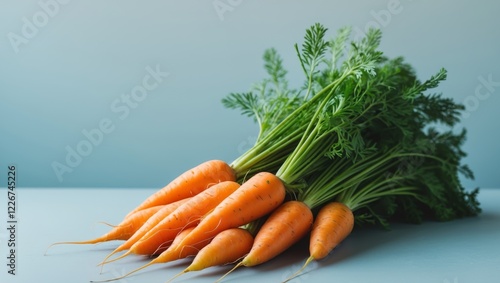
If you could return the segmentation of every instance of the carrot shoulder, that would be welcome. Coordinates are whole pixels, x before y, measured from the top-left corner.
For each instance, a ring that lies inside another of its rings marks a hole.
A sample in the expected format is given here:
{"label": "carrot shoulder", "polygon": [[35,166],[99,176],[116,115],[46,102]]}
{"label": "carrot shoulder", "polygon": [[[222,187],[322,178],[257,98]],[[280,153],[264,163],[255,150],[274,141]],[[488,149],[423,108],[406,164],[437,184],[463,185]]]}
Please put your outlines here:
{"label": "carrot shoulder", "polygon": [[191,233],[186,236],[177,248],[181,249],[185,246],[192,245],[208,238],[212,238],[224,230],[241,226],[268,214],[281,204],[285,197],[285,186],[278,177],[271,173],[266,172],[262,172],[253,176],[241,185],[241,187],[225,199],[210,213],[204,217]]}
{"label": "carrot shoulder", "polygon": [[150,196],[128,214],[127,216],[139,210],[153,206],[167,204],[175,201],[193,196],[213,185],[222,181],[236,181],[235,171],[226,162],[219,160],[209,160],[183,173],[173,180],[167,185]]}

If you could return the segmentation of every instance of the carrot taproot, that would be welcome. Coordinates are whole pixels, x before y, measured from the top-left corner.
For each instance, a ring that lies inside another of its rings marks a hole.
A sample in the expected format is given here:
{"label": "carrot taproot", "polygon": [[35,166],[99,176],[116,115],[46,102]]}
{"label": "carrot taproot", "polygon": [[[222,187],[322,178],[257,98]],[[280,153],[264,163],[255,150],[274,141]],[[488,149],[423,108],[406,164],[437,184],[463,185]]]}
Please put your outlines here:
{"label": "carrot taproot", "polygon": [[254,244],[251,251],[242,261],[245,266],[254,266],[265,262],[273,258],[281,253],[301,239],[306,233],[310,231],[313,221],[313,215],[310,209],[303,202],[297,201],[287,201],[274,211],[259,230],[255,238]]}
{"label": "carrot taproot", "polygon": [[[156,225],[173,212],[180,206],[192,198],[188,198],[182,199],[169,204],[165,205],[147,220],[136,232],[123,243],[110,253],[104,259],[99,265],[103,265],[112,256],[117,253],[128,249],[134,244]],[[145,210],[140,210],[135,213],[138,213]]]}
{"label": "carrot taproot", "polygon": [[148,197],[144,201],[131,211],[127,216],[139,210],[149,207],[163,204],[167,204],[184,198],[191,197],[213,185],[222,181],[236,181],[236,174],[232,167],[225,162],[220,160],[209,160],[181,174],[164,187]]}
{"label": "carrot taproot", "polygon": [[313,224],[310,237],[309,251],[310,255],[301,268],[286,280],[284,282],[288,281],[295,277],[299,274],[307,267],[310,262],[324,258],[350,234],[354,226],[354,216],[351,209],[343,203],[334,201],[326,204],[319,211]]}
{"label": "carrot taproot", "polygon": [[225,199],[210,213],[204,217],[191,233],[176,247],[181,249],[185,246],[189,246],[208,238],[212,238],[219,233],[227,229],[241,226],[266,215],[272,211],[283,202],[286,194],[285,187],[282,181],[274,174],[267,172],[261,172],[254,175],[242,184],[241,187]]}
{"label": "carrot taproot", "polygon": [[53,245],[70,244],[95,244],[109,241],[120,240],[127,240],[150,218],[157,212],[161,210],[165,206],[160,205],[138,211],[123,219],[121,223],[117,225],[108,225],[114,227],[110,231],[99,237],[90,240],[78,241],[71,241],[59,242],[51,244],[47,249],[48,251]]}
{"label": "carrot taproot", "polygon": [[200,219],[212,210],[227,197],[237,190],[240,186],[239,182],[225,181],[217,184],[192,197],[190,200],[180,206],[151,229],[135,243],[129,249],[125,254],[113,260],[114,261],[133,253],[141,255],[156,255],[162,252],[168,248],[179,232],[187,228],[197,225],[200,221]]}
{"label": "carrot taproot", "polygon": [[199,271],[209,267],[230,264],[244,257],[250,250],[253,244],[254,238],[248,230],[239,227],[237,228],[231,228],[223,231],[216,235],[209,244],[208,244],[199,251],[194,258],[191,264],[181,272],[166,282],[170,282],[181,275],[193,271]]}
{"label": "carrot taproot", "polygon": [[[180,259],[185,258],[196,255],[200,250],[207,245],[211,241],[208,239],[195,244],[191,246],[187,246],[183,248],[181,252],[178,252],[173,249],[168,248],[156,257],[146,264],[135,269],[129,272],[122,276],[100,281],[90,281],[93,282],[107,282],[122,279],[129,276],[154,264],[162,263],[166,263]],[[183,230],[177,234],[172,243],[172,246],[176,245],[179,242],[194,229],[194,227],[190,227]]]}
{"label": "carrot taproot", "polygon": [[322,207],[318,213],[311,232],[310,241],[310,256],[317,260],[324,258],[351,233],[354,226],[354,216],[350,208],[339,202],[331,202]]}
{"label": "carrot taproot", "polygon": [[268,261],[276,257],[294,244],[306,235],[310,230],[313,223],[313,215],[311,210],[307,205],[300,201],[293,200],[285,202],[274,211],[271,214],[258,231],[251,249],[247,255],[232,269],[215,282],[220,282],[223,278],[240,266],[245,266],[249,267],[258,265]]}

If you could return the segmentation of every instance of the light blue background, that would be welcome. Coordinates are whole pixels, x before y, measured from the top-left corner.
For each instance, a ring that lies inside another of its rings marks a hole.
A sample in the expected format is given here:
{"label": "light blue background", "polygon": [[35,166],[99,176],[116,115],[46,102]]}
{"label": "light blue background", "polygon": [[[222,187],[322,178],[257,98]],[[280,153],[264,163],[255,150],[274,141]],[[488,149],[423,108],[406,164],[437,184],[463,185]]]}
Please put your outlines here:
{"label": "light blue background", "polygon": [[[255,138],[257,128],[250,120],[222,107],[220,99],[231,92],[246,91],[264,76],[261,57],[265,48],[276,47],[283,57],[293,86],[301,85],[303,80],[292,45],[302,40],[305,29],[317,21],[329,27],[331,36],[340,26],[351,25],[358,32],[373,24],[379,25],[383,32],[382,50],[390,56],[405,56],[424,80],[443,66],[449,71],[449,78],[437,90],[461,102],[467,102],[467,114],[461,126],[468,128],[468,139],[464,148],[470,155],[464,160],[475,172],[477,180],[463,182],[466,187],[500,187],[499,160],[500,160],[498,114],[500,83],[499,59],[500,36],[498,14],[500,6],[497,1],[428,1],[394,0],[366,1],[244,1],[238,0],[198,1],[67,1],[52,7],[50,16],[37,1],[2,1],[0,7],[0,146],[0,186],[4,186],[8,163],[18,165],[18,186],[31,187],[160,187],[185,170],[203,161],[216,158],[231,161],[248,148]],[[67,146],[74,148],[86,138],[81,131],[97,128],[103,119],[109,119],[113,130],[103,135],[102,141],[91,148],[81,162],[59,180],[52,167],[53,162],[66,163]],[[120,98],[142,84],[148,66],[153,69],[157,68],[170,74],[126,115],[111,106],[124,106]],[[26,29],[25,19],[40,26],[18,48],[11,42],[14,35],[21,36]],[[223,3],[231,9],[218,13],[214,5]],[[481,81],[489,79],[497,84],[488,88]],[[40,4],[56,1],[42,0]]]}

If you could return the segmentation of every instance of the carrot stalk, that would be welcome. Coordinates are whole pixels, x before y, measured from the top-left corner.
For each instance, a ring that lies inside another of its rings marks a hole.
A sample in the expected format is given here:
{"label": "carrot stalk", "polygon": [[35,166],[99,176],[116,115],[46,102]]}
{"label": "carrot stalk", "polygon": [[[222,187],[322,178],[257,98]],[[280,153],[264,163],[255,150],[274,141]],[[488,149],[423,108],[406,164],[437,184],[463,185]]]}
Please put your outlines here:
{"label": "carrot stalk", "polygon": [[[465,137],[465,131],[455,136],[451,130],[442,134],[433,129],[434,124],[453,126],[459,121],[459,111],[464,107],[438,95],[424,96],[424,91],[434,88],[447,77],[444,68],[424,83],[418,80],[413,69],[400,58],[388,59],[379,50],[381,30],[371,29],[361,41],[348,43],[350,28],[339,29],[338,37],[330,41],[323,39],[327,29],[317,23],[308,30],[301,50],[294,45],[306,78],[305,88],[290,91],[280,57],[272,50],[265,53],[265,68],[270,76],[248,93],[232,93],[222,101],[227,108],[239,108],[258,123],[260,130],[254,145],[230,164],[217,160],[207,161],[185,172],[148,198],[128,214],[125,219],[156,205],[169,205],[182,199],[190,198],[187,202],[162,216],[157,213],[122,245],[105,258],[102,264],[118,260],[132,253],[159,256],[148,263],[120,277],[108,281],[120,279],[156,263],[166,262],[189,256],[196,256],[190,266],[170,279],[169,282],[188,272],[216,265],[239,262],[220,278],[217,283],[241,266],[255,266],[271,260],[294,244],[310,231],[309,256],[301,268],[284,282],[299,276],[312,261],[324,258],[352,232],[356,213],[356,221],[377,222],[385,226],[394,215],[419,221],[428,214],[441,220],[474,215],[480,212],[476,199],[477,189],[470,193],[465,192],[459,182],[457,172],[473,179],[472,171],[459,163],[465,154],[460,147]],[[211,191],[232,182],[235,189],[222,195]],[[111,255],[127,248],[127,253],[108,261]],[[416,164],[408,164],[409,157],[422,159]],[[313,219],[312,209],[319,209],[318,215]],[[287,193],[295,200],[284,202]]]}

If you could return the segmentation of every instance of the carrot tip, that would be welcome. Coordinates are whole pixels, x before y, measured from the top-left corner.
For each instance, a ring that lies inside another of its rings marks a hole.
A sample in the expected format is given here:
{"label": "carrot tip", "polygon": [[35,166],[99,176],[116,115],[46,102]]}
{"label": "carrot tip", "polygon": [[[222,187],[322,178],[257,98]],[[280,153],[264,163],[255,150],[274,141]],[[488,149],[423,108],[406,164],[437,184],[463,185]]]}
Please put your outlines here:
{"label": "carrot tip", "polygon": [[224,278],[235,270],[239,267],[243,265],[243,261],[241,261],[237,264],[231,269],[221,277],[217,280],[214,282],[217,283],[221,282]]}
{"label": "carrot tip", "polygon": [[290,276],[285,280],[281,283],[283,283],[287,282],[300,275],[303,271],[309,264],[309,263],[315,259],[313,256],[310,256],[305,262],[303,266],[298,270]]}
{"label": "carrot tip", "polygon": [[173,281],[173,280],[186,273],[190,271],[191,270],[188,270],[187,268],[185,269],[171,278],[167,281],[164,283],[169,283]]}
{"label": "carrot tip", "polygon": [[114,225],[103,221],[99,221],[98,224],[102,224],[113,228],[118,227],[118,225]]}
{"label": "carrot tip", "polygon": [[44,256],[48,255],[47,254],[49,249],[55,245],[61,244],[59,243],[52,243],[54,244],[49,245],[46,250],[45,249]]}
{"label": "carrot tip", "polygon": [[150,262],[146,264],[129,272],[124,275],[117,277],[109,279],[103,280],[89,281],[92,282],[108,282],[122,279],[129,276],[134,273],[143,269],[153,264],[154,264],[154,262]]}
{"label": "carrot tip", "polygon": [[82,241],[74,241],[58,242],[50,244],[47,248],[44,254],[44,256],[46,256],[49,249],[54,246],[56,245],[71,244],[77,244],[75,245],[82,244],[96,244],[100,238],[95,238],[97,239]]}

